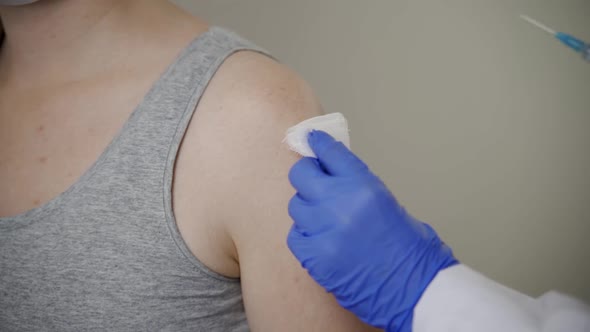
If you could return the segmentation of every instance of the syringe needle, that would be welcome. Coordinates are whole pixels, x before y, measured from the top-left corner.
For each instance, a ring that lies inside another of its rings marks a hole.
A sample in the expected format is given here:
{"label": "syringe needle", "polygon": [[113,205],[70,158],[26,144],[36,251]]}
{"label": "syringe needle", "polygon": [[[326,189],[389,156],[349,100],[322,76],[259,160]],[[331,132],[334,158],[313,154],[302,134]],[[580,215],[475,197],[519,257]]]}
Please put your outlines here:
{"label": "syringe needle", "polygon": [[524,20],[537,27],[541,29],[554,36],[555,36],[557,32],[556,31],[537,21],[525,15],[521,15],[520,17]]}

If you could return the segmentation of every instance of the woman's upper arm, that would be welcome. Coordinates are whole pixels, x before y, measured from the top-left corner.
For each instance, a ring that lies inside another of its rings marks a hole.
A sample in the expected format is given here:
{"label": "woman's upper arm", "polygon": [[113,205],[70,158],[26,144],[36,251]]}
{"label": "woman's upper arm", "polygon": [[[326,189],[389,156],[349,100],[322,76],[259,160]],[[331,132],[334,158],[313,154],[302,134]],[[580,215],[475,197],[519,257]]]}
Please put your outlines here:
{"label": "woman's upper arm", "polygon": [[284,67],[259,55],[247,53],[231,57],[226,72],[232,75],[232,91],[224,103],[225,112],[232,111],[233,119],[224,130],[231,138],[225,138],[233,147],[223,166],[225,182],[232,187],[227,192],[224,214],[224,219],[228,221],[226,226],[237,250],[244,300],[249,324],[253,331],[357,331],[372,330],[350,313],[339,306],[333,297],[315,283],[290,252],[286,244],[286,238],[292,222],[288,214],[288,202],[294,193],[288,181],[288,170],[299,158],[282,143],[286,129],[304,119],[321,114],[321,108],[307,85],[296,75]]}

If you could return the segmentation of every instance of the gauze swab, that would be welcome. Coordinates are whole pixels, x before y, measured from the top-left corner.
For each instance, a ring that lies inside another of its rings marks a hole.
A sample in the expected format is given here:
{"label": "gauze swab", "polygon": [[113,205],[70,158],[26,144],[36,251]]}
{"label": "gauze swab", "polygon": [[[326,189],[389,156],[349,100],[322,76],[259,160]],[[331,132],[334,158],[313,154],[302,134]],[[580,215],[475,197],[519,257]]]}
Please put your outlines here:
{"label": "gauze swab", "polygon": [[316,157],[316,156],[308,144],[308,134],[313,130],[321,130],[329,134],[337,140],[340,141],[350,149],[350,140],[347,120],[345,118],[341,113],[331,113],[328,114],[308,119],[303,121],[287,130],[285,139],[282,141],[287,143],[290,149],[306,157]]}

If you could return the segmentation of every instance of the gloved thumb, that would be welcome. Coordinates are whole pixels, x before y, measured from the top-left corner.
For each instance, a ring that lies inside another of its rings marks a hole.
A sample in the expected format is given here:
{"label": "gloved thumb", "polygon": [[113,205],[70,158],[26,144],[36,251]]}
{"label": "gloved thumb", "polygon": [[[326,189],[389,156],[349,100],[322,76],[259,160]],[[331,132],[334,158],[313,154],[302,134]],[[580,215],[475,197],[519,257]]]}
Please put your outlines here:
{"label": "gloved thumb", "polygon": [[319,160],[320,164],[329,175],[338,176],[343,176],[352,175],[367,171],[368,169],[367,165],[341,142],[337,141],[330,135],[323,131],[313,130],[308,134],[308,142],[311,148],[314,152]]}

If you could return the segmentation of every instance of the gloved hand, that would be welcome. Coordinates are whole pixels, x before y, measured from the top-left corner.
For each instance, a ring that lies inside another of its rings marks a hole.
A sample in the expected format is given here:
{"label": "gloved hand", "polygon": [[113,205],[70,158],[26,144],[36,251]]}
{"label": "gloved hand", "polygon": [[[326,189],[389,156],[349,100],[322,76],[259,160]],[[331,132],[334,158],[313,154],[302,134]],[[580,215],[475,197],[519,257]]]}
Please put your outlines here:
{"label": "gloved hand", "polygon": [[325,132],[314,131],[309,134],[309,143],[318,158],[304,157],[292,167],[288,177],[298,193],[289,202],[289,213],[294,222],[287,239],[289,248],[314,280],[335,296],[340,305],[351,311],[368,324],[391,331],[411,331],[414,307],[429,284],[440,270],[458,263],[452,254],[451,249],[444,244],[430,226],[415,219],[401,207],[385,185],[357,156]]}

